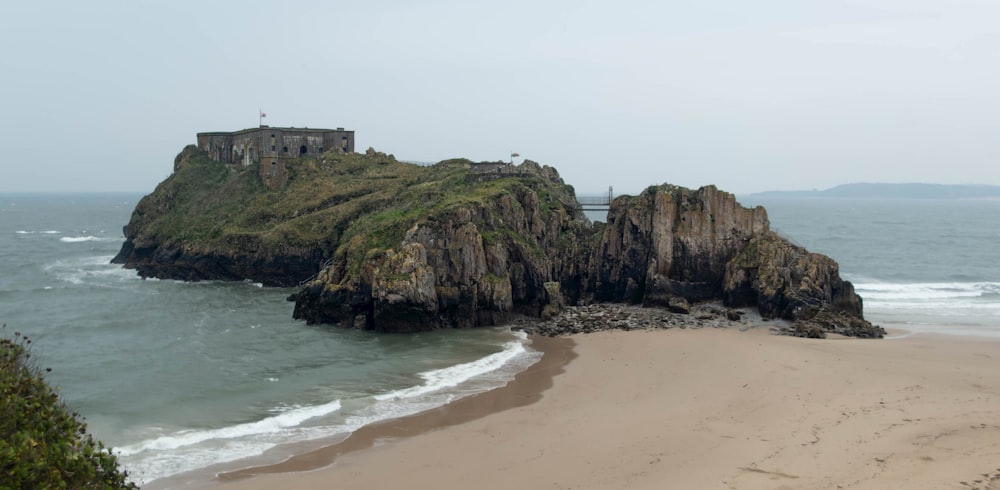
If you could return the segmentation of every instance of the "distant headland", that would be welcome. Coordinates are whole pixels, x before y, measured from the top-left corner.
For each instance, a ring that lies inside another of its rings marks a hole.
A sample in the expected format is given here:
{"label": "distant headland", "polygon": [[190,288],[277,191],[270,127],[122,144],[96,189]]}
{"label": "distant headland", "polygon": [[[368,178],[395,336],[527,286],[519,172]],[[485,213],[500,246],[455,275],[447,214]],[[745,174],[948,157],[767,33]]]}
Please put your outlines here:
{"label": "distant headland", "polygon": [[863,198],[886,199],[1000,199],[1000,186],[969,184],[965,185],[918,183],[854,183],[837,186],[826,190],[771,191],[749,194],[754,198]]}

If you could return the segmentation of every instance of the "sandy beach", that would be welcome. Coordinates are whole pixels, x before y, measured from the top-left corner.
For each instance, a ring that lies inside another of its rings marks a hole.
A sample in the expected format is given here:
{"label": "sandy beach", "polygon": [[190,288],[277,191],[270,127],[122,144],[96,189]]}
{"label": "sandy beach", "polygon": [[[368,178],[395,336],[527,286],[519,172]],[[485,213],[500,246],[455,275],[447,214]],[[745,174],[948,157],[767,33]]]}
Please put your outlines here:
{"label": "sandy beach", "polygon": [[829,489],[1000,488],[1000,342],[986,339],[918,335],[880,340],[836,339],[816,340],[774,336],[764,326],[748,330],[711,328],[621,332],[611,331],[553,339],[535,339],[546,358],[506,387],[463,400],[445,408],[358,432],[345,445],[303,455],[275,467],[252,470],[278,473],[228,475],[212,487],[223,489],[405,488],[412,489],[608,489]]}

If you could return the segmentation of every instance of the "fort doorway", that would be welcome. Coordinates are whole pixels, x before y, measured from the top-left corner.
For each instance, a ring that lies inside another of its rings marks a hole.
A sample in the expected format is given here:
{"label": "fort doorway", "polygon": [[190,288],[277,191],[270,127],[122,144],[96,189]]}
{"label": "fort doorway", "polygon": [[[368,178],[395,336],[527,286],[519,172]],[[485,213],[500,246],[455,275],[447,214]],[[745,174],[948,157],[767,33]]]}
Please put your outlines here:
{"label": "fort doorway", "polygon": [[306,155],[308,152],[308,150],[306,146],[304,145],[300,147],[300,156],[302,155]]}

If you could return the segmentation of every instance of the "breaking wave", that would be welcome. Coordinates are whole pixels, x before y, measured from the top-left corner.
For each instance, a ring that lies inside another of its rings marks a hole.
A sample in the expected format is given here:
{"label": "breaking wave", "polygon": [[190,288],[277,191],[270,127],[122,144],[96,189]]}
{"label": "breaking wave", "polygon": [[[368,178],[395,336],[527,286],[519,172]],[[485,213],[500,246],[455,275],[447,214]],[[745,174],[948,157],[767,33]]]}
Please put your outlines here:
{"label": "breaking wave", "polygon": [[503,345],[502,350],[477,360],[440,369],[428,370],[417,375],[424,383],[350,401],[346,410],[340,399],[317,405],[297,406],[255,422],[245,422],[225,427],[193,430],[182,430],[160,434],[142,441],[116,449],[129,471],[148,482],[214,465],[257,456],[278,445],[320,439],[335,441],[344,438],[361,427],[382,421],[406,416],[432,409],[464,397],[503,386],[516,375],[539,360],[542,354],[527,347],[527,335],[522,332],[513,332],[515,339]]}

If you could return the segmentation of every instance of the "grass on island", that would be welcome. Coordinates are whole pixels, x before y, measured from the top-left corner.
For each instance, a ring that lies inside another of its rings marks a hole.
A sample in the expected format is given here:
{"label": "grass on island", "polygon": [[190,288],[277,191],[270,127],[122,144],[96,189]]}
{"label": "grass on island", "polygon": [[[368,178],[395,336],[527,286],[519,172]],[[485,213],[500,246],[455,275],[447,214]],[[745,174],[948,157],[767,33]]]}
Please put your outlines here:
{"label": "grass on island", "polygon": [[[391,155],[329,152],[320,156],[284,160],[287,178],[279,188],[267,187],[255,167],[240,168],[213,161],[203,152],[189,147],[180,157],[178,169],[139,204],[132,220],[142,222],[144,233],[162,243],[179,243],[188,253],[232,249],[253,250],[260,254],[277,255],[299,250],[320,248],[327,257],[345,257],[351,270],[356,270],[366,256],[396,247],[415,224],[433,222],[460,208],[472,206],[492,206],[505,195],[517,195],[528,190],[537,194],[543,212],[571,212],[575,202],[571,186],[555,184],[543,178],[518,177],[475,182],[468,178],[472,161],[461,159],[447,160],[431,166],[420,166],[396,161]],[[524,243],[534,243],[512,230],[479,227],[492,230],[485,240],[508,239]]]}

